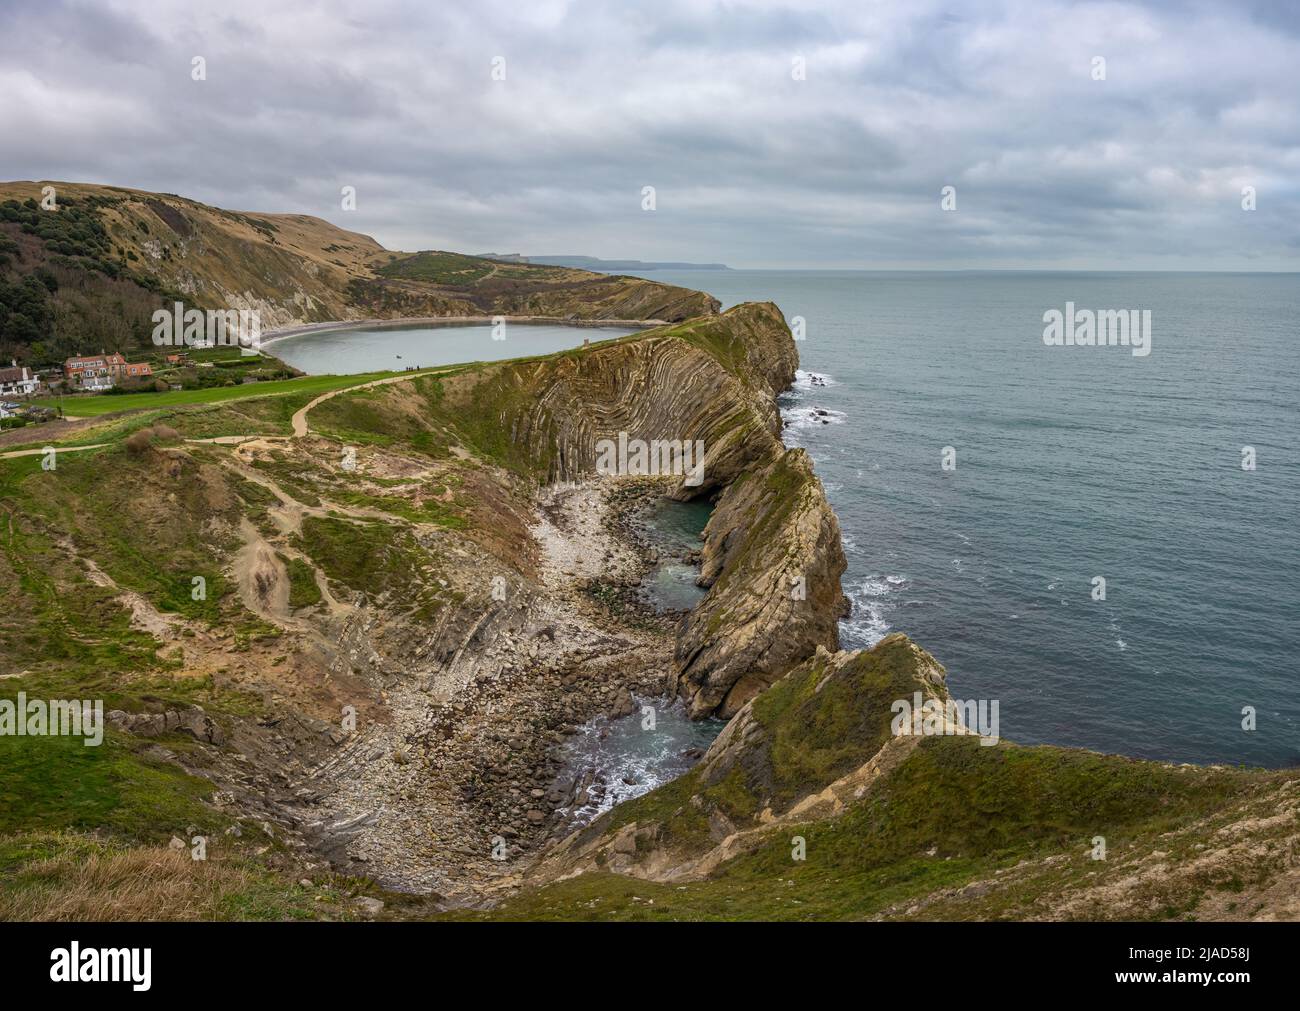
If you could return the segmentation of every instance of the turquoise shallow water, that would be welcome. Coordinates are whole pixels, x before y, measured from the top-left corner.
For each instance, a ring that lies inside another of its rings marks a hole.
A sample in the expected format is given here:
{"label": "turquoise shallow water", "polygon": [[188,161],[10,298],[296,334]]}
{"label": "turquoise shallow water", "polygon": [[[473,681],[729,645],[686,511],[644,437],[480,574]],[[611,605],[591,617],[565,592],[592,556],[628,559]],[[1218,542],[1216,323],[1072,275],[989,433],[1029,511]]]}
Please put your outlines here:
{"label": "turquoise shallow water", "polygon": [[[808,448],[841,522],[849,565],[844,582],[855,612],[841,627],[844,646],[867,646],[889,631],[906,631],[947,666],[953,697],[999,700],[1001,736],[1025,743],[1049,742],[1160,759],[1281,766],[1300,763],[1300,550],[1297,546],[1300,486],[1296,441],[1300,418],[1300,277],[1293,275],[1191,274],[656,271],[644,276],[709,291],[725,303],[768,299],[807,321],[800,380],[783,401],[787,442]],[[1069,301],[1080,308],[1153,310],[1152,354],[1142,359],[1119,347],[1046,347],[1042,314]],[[1255,472],[1241,470],[1241,449],[1249,444],[1259,455]],[[1244,706],[1256,707],[1257,730],[1242,730]],[[956,449],[956,471],[940,468],[945,446]],[[1092,600],[1093,577],[1106,578],[1106,600]]]}
{"label": "turquoise shallow water", "polygon": [[355,374],[384,369],[422,368],[476,361],[499,360],[550,353],[582,345],[587,337],[593,343],[633,332],[623,328],[570,327],[540,324],[507,324],[503,330],[494,331],[503,337],[495,340],[492,325],[434,327],[415,325],[399,325],[350,330],[325,331],[284,338],[267,343],[266,351],[308,374]]}
{"label": "turquoise shallow water", "polygon": [[659,612],[691,610],[707,592],[696,584],[700,566],[683,560],[687,553],[702,548],[701,536],[713,507],[706,501],[678,502],[665,498],[656,503],[640,517],[643,534],[660,553],[660,560],[643,581],[642,588],[649,603]]}

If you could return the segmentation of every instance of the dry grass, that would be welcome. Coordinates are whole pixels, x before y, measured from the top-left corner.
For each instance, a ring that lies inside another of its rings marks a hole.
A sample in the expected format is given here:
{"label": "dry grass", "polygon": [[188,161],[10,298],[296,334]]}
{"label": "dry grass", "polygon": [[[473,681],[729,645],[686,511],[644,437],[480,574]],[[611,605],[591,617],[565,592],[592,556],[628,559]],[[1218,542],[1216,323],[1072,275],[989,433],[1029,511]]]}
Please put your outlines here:
{"label": "dry grass", "polygon": [[252,876],[245,870],[217,861],[194,861],[187,850],[174,850],[163,847],[142,847],[117,852],[84,854],[64,853],[26,865],[20,886],[0,889],[0,921],[99,921],[203,920],[219,918],[224,897],[253,888]]}

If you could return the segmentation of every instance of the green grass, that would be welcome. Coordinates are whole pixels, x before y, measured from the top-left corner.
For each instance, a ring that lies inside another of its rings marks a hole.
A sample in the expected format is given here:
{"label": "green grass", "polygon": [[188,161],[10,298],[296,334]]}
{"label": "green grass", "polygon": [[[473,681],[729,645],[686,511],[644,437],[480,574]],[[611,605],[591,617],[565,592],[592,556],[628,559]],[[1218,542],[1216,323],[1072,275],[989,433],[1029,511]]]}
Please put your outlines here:
{"label": "green grass", "polygon": [[[436,459],[448,457],[448,435],[438,413],[438,400],[441,390],[440,379],[429,376],[402,383],[362,390],[332,398],[314,411],[311,420],[315,431],[352,445],[398,446],[404,449],[409,448]],[[417,414],[396,407],[412,394],[419,396],[423,409]]]}
{"label": "green grass", "polygon": [[80,737],[0,737],[0,764],[6,771],[0,783],[0,834],[37,829],[97,828],[143,841],[165,841],[173,834],[182,834],[189,824],[212,830],[220,820],[201,802],[214,790],[210,782],[184,773],[178,766],[143,757],[135,750],[146,745],[109,729],[101,746],[87,747]]}
{"label": "green grass", "polygon": [[389,371],[342,376],[308,376],[292,379],[205,389],[117,395],[37,398],[32,402],[38,405],[57,408],[61,404],[67,414],[74,417],[93,417],[124,410],[172,407],[195,404],[219,403],[233,400],[289,394],[308,394],[312,396],[403,373]]}
{"label": "green grass", "polygon": [[369,507],[415,523],[431,523],[453,529],[463,529],[469,523],[459,510],[452,505],[430,498],[418,503],[413,500],[395,496],[377,495],[349,489],[334,489],[328,493],[333,500],[346,505]]}
{"label": "green grass", "polygon": [[307,516],[303,521],[301,535],[296,538],[298,549],[315,560],[330,579],[354,589],[373,594],[400,589],[415,593],[420,581],[421,551],[407,530],[390,524],[375,522],[354,522],[342,519]]}
{"label": "green grass", "polygon": [[[233,542],[216,542],[201,519],[213,510],[205,480],[213,471],[204,469],[200,453],[183,458],[164,457],[154,450],[138,457],[120,446],[60,456],[56,470],[46,473],[39,469],[39,458],[22,458],[3,462],[22,471],[21,508],[47,518],[91,555],[119,585],[144,593],[160,610],[215,622],[221,617],[220,602],[229,590],[219,555],[233,546]],[[204,598],[195,600],[193,579],[198,575],[207,582]]]}
{"label": "green grass", "polygon": [[[1112,851],[1163,845],[1163,834],[1215,813],[1253,788],[1254,776],[1228,770],[1182,768],[1057,748],[983,747],[972,737],[927,738],[900,767],[842,817],[773,829],[758,848],[725,864],[714,877],[684,885],[655,884],[600,871],[520,894],[489,913],[458,912],[455,918],[602,920],[858,919],[969,881],[986,878],[1025,859],[1062,855],[1053,883],[1097,869],[1086,853],[1093,835],[1105,835]],[[1035,895],[1012,891],[983,911],[995,918],[1008,906],[1032,902]],[[673,794],[670,803],[657,802],[665,812],[690,800],[678,781],[650,794]],[[793,859],[793,837],[806,840],[806,860]]]}
{"label": "green grass", "polygon": [[310,885],[300,884],[301,874],[249,854],[266,840],[262,833],[209,837],[207,860],[193,863],[185,850],[178,854],[159,847],[139,848],[128,841],[102,834],[68,829],[24,832],[0,837],[0,920],[35,919],[84,920],[158,920],[273,921],[357,918],[350,899],[359,892],[383,895],[392,905],[412,900],[379,891],[370,881],[316,872]]}
{"label": "green grass", "polygon": [[891,703],[924,688],[917,675],[915,654],[906,640],[887,640],[871,651],[860,653],[827,680],[825,665],[814,659],[800,666],[755,699],[753,714],[769,734],[760,762],[751,759],[747,787],[770,796],[778,810],[863,764],[891,738]]}
{"label": "green grass", "polygon": [[[155,639],[130,627],[130,613],[119,604],[114,590],[93,584],[78,571],[71,560],[44,534],[30,529],[24,524],[12,521],[0,529],[0,590],[8,603],[0,616],[0,639],[5,673],[30,669],[56,669],[72,679],[82,673],[148,670],[161,664]],[[0,476],[10,469],[17,461],[0,461]],[[17,682],[7,681],[0,683],[11,687]]]}
{"label": "green grass", "polygon": [[292,415],[319,394],[309,391],[302,391],[266,397],[241,399],[218,404],[182,406],[158,412],[152,415],[177,430],[185,439],[199,439],[229,436],[290,435]]}
{"label": "green grass", "polygon": [[321,602],[322,594],[316,581],[313,567],[299,557],[283,558],[290,583],[289,607],[295,609],[311,606]]}
{"label": "green grass", "polygon": [[472,285],[492,273],[493,264],[485,260],[461,254],[434,251],[417,253],[394,261],[378,268],[376,272],[384,277],[418,280],[450,285]]}

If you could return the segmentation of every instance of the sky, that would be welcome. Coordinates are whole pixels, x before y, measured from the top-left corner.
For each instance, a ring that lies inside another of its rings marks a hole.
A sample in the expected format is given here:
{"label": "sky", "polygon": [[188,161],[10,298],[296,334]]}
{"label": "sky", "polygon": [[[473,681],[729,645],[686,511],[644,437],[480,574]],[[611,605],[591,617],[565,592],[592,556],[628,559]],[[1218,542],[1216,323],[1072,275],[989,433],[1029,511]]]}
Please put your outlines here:
{"label": "sky", "polygon": [[[233,210],[314,214],[395,248],[718,262],[755,268],[1300,270],[1300,4],[1273,2],[1060,3],[1055,0],[776,2],[681,0],[630,2],[383,0],[187,0],[0,0],[0,178],[95,182],[174,193]],[[344,209],[344,187],[355,189],[355,209]]]}

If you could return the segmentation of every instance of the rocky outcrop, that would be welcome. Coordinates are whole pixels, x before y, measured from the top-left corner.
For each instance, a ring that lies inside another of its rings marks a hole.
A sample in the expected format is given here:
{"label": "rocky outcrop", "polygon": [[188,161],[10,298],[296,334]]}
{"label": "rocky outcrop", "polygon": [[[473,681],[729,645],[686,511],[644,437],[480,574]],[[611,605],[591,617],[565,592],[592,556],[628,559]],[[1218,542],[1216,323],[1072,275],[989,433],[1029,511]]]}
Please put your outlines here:
{"label": "rocky outcrop", "polygon": [[676,649],[677,692],[688,701],[693,715],[731,717],[749,700],[819,648],[838,649],[838,622],[847,606],[839,581],[846,567],[838,523],[805,451],[796,448],[744,474],[725,489],[706,528],[700,582],[712,590],[686,618]]}
{"label": "rocky outcrop", "polygon": [[[574,480],[598,470],[601,443],[649,446],[652,473],[665,473],[658,447],[702,444],[704,456],[690,474],[677,471],[676,497],[689,500],[728,485],[749,469],[779,457],[781,421],[775,397],[792,380],[797,359],[790,333],[778,308],[770,303],[746,303],[721,314],[534,361],[488,367],[444,380],[440,407],[459,424],[475,450],[497,453],[500,460],[546,483]],[[487,432],[495,442],[475,440],[479,432]],[[620,472],[638,474],[633,460]]]}
{"label": "rocky outcrop", "polygon": [[106,715],[106,721],[118,729],[139,737],[154,737],[168,733],[186,733],[198,741],[215,745],[222,745],[226,739],[225,733],[217,723],[198,706],[185,709],[172,709],[157,713],[129,713],[119,710],[111,710]]}
{"label": "rocky outcrop", "polygon": [[[869,650],[833,653],[821,647],[766,691],[741,707],[693,770],[680,779],[621,806],[562,842],[529,875],[534,882],[559,879],[594,867],[661,881],[698,879],[767,840],[776,826],[837,817],[901,765],[923,737],[893,733],[893,702],[921,697],[947,703],[946,673],[936,659],[903,634],[893,634]],[[967,734],[959,719],[942,715],[949,736]]]}
{"label": "rocky outcrop", "polygon": [[934,657],[900,632],[886,637],[869,650],[833,653],[819,646],[814,657],[792,670],[770,697],[745,703],[710,747],[697,769],[699,789],[705,793],[735,777],[745,792],[753,797],[756,820],[764,823],[788,815],[806,815],[825,805],[831,814],[843,808],[834,798],[845,794],[845,787],[860,785],[867,770],[880,768],[875,759],[894,739],[891,724],[895,699],[912,699],[914,692],[942,703],[947,702],[946,672]]}

